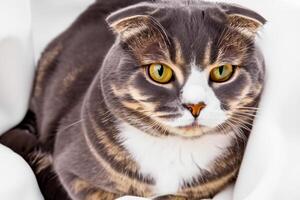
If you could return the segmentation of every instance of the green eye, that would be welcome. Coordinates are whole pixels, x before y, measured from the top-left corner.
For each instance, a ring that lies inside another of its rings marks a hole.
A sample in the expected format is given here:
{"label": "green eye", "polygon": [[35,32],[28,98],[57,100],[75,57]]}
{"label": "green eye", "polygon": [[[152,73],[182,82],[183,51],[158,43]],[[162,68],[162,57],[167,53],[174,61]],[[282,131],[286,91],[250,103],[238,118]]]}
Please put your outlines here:
{"label": "green eye", "polygon": [[172,69],[168,66],[163,64],[157,63],[153,64],[152,64],[148,67],[148,71],[150,78],[156,82],[164,84],[168,83],[171,79],[173,75],[173,73]]}
{"label": "green eye", "polygon": [[210,79],[214,82],[218,82],[218,83],[227,81],[228,80],[231,78],[234,72],[234,66],[230,64],[226,64],[212,69],[210,73]]}

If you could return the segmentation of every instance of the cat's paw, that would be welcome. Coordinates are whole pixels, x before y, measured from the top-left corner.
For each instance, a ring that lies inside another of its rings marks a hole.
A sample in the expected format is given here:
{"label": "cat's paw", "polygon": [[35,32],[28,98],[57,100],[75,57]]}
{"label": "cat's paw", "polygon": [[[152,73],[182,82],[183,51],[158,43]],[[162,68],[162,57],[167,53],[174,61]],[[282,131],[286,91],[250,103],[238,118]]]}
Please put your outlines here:
{"label": "cat's paw", "polygon": [[141,197],[129,196],[125,196],[121,197],[115,200],[151,200],[146,198]]}

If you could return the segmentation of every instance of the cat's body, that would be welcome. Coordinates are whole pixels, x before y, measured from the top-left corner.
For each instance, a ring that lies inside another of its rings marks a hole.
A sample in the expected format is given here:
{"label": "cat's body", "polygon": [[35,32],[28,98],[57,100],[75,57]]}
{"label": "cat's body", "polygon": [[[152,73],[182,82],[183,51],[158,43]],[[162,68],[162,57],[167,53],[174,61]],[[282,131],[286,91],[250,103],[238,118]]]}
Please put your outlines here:
{"label": "cat's body", "polygon": [[[183,117],[190,114],[188,110],[170,106],[169,102],[177,102],[177,88],[183,88],[182,95],[188,104],[203,100],[196,92],[210,93],[203,101],[207,104],[213,104],[214,108],[207,106],[203,111],[203,117],[206,111],[213,108],[219,118],[207,120],[199,117],[207,125],[223,122],[225,118],[222,107],[236,101],[241,109],[257,107],[263,80],[263,62],[249,35],[251,31],[243,34],[234,32],[236,38],[230,47],[232,52],[224,51],[223,55],[234,53],[234,48],[250,48],[245,52],[241,51],[242,57],[251,56],[257,60],[240,61],[245,65],[255,65],[256,69],[252,73],[257,73],[250,86],[244,86],[250,78],[245,72],[241,72],[242,78],[236,78],[239,84],[228,86],[235,88],[231,93],[217,86],[214,94],[208,91],[212,83],[201,89],[196,86],[205,82],[200,78],[205,70],[204,63],[211,64],[221,58],[215,47],[226,40],[215,43],[215,38],[220,38],[227,34],[227,42],[230,42],[230,33],[214,33],[214,26],[222,32],[225,26],[221,26],[224,15],[220,8],[226,9],[226,5],[218,5],[197,1],[184,1],[171,4],[167,2],[141,4],[126,11],[120,11],[106,20],[119,35],[117,42],[105,19],[111,12],[123,7],[141,2],[141,0],[119,1],[99,1],[91,6],[69,29],[51,43],[41,57],[38,68],[30,106],[30,110],[35,114],[37,131],[42,152],[33,152],[30,156],[37,157],[34,161],[37,174],[52,168],[70,197],[77,200],[112,199],[127,194],[148,197],[171,195],[197,199],[211,197],[236,178],[255,111],[244,117],[239,115],[244,122],[238,130],[244,138],[237,137],[236,130],[229,126],[221,128],[203,130],[198,127],[185,126]],[[136,67],[141,59],[161,62],[165,60],[181,67],[175,69],[179,81],[170,86],[164,85],[162,90],[157,83],[150,83],[137,72],[130,68]],[[162,24],[154,27],[147,35],[152,37],[146,40],[141,36],[147,28],[148,18],[143,17],[144,13],[151,15]],[[168,121],[172,116],[163,116],[167,128],[153,123],[154,119],[160,122],[158,116],[147,115],[150,111],[157,113],[172,112],[179,115]],[[129,84],[128,81],[134,78],[119,67],[123,64],[131,64],[127,71],[137,74],[134,81]],[[138,22],[141,27],[134,27],[134,22],[125,21],[142,15]],[[175,40],[173,26],[180,27]],[[249,11],[248,15],[256,17],[264,22],[258,15]],[[163,34],[160,26],[166,28],[167,36]],[[140,38],[136,41],[130,37],[136,33],[141,34],[133,37]],[[128,52],[132,52],[136,60],[128,57]],[[173,47],[168,58],[166,50]],[[157,53],[156,57],[143,50]],[[224,98],[224,104],[218,105],[220,99]],[[197,20],[204,22],[198,28]],[[153,46],[146,42],[153,39]],[[148,45],[146,49],[141,49],[141,45]],[[211,29],[204,23],[211,23]],[[205,32],[207,36],[197,37]],[[170,12],[160,12],[167,8]],[[240,93],[245,93],[243,97],[239,98]],[[197,30],[206,26],[206,30]],[[143,106],[150,110],[143,110]],[[174,128],[177,123],[179,128]],[[170,18],[176,14],[170,22]],[[188,24],[185,20],[191,20]]]}

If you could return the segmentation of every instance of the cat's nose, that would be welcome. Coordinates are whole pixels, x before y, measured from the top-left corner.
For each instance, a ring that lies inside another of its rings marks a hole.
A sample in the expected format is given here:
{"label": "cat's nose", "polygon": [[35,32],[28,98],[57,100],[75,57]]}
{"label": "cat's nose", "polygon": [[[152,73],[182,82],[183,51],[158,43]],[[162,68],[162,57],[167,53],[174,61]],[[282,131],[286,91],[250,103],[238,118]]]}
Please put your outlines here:
{"label": "cat's nose", "polygon": [[205,108],[206,104],[202,102],[201,102],[197,104],[183,104],[183,106],[189,110],[194,117],[195,118],[197,118],[202,110]]}

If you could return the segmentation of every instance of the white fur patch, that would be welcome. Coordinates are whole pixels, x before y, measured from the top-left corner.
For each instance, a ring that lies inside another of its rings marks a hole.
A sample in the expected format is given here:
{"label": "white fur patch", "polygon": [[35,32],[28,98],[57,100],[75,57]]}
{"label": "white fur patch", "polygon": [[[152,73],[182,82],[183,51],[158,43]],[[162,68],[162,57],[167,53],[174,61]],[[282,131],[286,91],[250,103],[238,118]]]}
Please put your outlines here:
{"label": "white fur patch", "polygon": [[[208,76],[209,78],[208,72],[199,70],[192,64],[191,72],[182,90],[182,104],[195,104],[203,102],[207,105],[201,112],[198,118],[197,117],[197,122],[201,125],[203,125],[211,128],[223,123],[227,120],[226,112],[221,109],[221,104],[219,100],[212,89],[208,84]],[[167,121],[163,122],[169,126],[177,127],[180,126],[185,126],[189,125],[194,122],[194,118],[190,112],[186,109],[182,109],[181,113],[179,113],[183,116]]]}
{"label": "white fur patch", "polygon": [[196,104],[200,102],[206,102],[210,99],[207,98],[212,98],[212,93],[211,89],[208,84],[208,75],[204,71],[202,72],[199,70],[194,66],[192,66],[190,75],[189,76],[182,90],[182,100],[184,103],[191,104]]}
{"label": "white fur patch", "polygon": [[149,175],[154,178],[156,183],[153,192],[157,195],[171,194],[176,193],[184,180],[187,181],[200,175],[199,167],[203,169],[208,169],[209,164],[217,157],[223,153],[225,148],[228,147],[231,141],[232,137],[231,135],[216,134],[212,135],[205,135],[199,138],[188,139],[172,136],[162,138],[149,135],[130,125],[125,123],[124,123],[119,126],[120,134],[120,138],[123,143],[123,146],[129,151],[133,158],[140,165],[140,173],[144,175]]}

